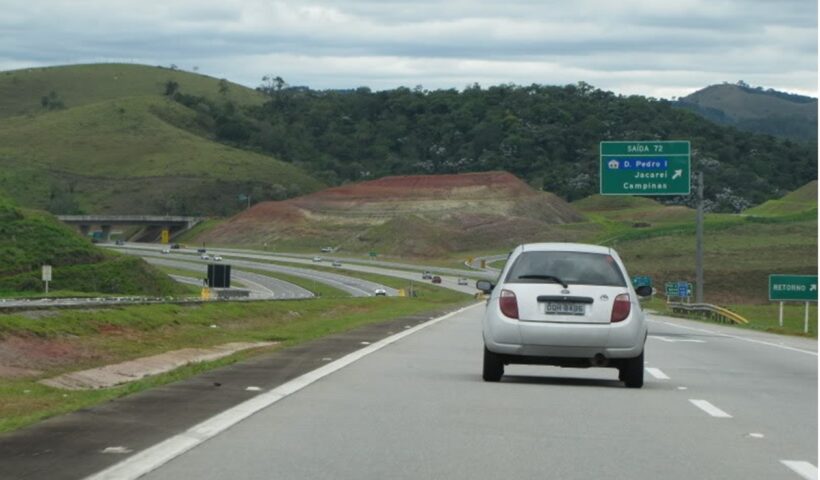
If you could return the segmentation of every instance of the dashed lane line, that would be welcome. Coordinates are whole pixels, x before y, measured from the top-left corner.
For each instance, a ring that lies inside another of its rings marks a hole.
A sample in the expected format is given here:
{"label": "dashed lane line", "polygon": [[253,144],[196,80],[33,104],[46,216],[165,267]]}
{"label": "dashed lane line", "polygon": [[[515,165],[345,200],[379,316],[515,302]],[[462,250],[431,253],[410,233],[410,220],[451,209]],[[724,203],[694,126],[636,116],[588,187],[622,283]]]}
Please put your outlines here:
{"label": "dashed lane line", "polygon": [[732,416],[724,411],[715,406],[709,402],[705,400],[695,399],[688,399],[694,405],[710,415],[717,418],[732,418]]}
{"label": "dashed lane line", "polygon": [[652,367],[645,367],[645,370],[656,379],[661,380],[669,380],[670,378],[663,372],[660,369]]}
{"label": "dashed lane line", "polygon": [[818,469],[812,464],[806,461],[785,460],[781,460],[781,463],[805,479],[810,480],[818,480]]}

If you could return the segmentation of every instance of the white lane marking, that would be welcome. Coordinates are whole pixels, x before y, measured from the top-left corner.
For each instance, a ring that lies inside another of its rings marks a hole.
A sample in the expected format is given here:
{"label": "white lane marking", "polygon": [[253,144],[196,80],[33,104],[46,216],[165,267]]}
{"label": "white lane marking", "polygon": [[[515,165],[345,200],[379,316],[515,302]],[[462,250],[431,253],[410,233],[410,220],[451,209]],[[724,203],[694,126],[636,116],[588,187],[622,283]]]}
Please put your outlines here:
{"label": "white lane marking", "polygon": [[126,454],[131,453],[133,450],[123,446],[116,446],[114,447],[108,447],[102,450],[101,453]]}
{"label": "white lane marking", "polygon": [[665,342],[672,343],[676,343],[680,342],[682,343],[686,342],[693,343],[707,343],[703,340],[697,339],[675,339],[657,335],[650,335],[649,338],[654,338]]}
{"label": "white lane marking", "polygon": [[262,391],[262,388],[257,386],[249,386],[244,390],[249,391]]}
{"label": "white lane marking", "polygon": [[818,480],[818,469],[811,463],[804,461],[785,460],[781,460],[781,463],[805,479],[810,480]]}
{"label": "white lane marking", "polygon": [[758,438],[756,439],[764,438],[764,434],[760,433],[750,433],[746,435],[751,438]]}
{"label": "white lane marking", "polygon": [[708,333],[719,336],[721,336],[764,345],[780,348],[787,350],[794,351],[811,355],[818,356],[818,353],[813,351],[801,349],[784,345],[758,340],[740,336],[726,334],[710,330],[683,326],[670,322],[654,320],[648,320],[652,322],[659,322],[671,326],[684,329]]}
{"label": "white lane marking", "polygon": [[732,418],[732,416],[705,400],[693,399],[688,400],[694,405],[710,415],[717,418]]}
{"label": "white lane marking", "polygon": [[651,375],[655,378],[661,380],[669,380],[670,378],[663,372],[660,369],[651,367],[645,367],[645,370]]}
{"label": "white lane marking", "polygon": [[180,434],[176,435],[134,455],[104,470],[86,478],[86,480],[125,480],[136,479],[150,472],[261,410],[356,361],[422,329],[459,314],[467,310],[485,304],[481,302],[464,308],[388,337],[305,374],[275,388],[252,398],[210,418]]}
{"label": "white lane marking", "polygon": [[687,390],[687,387],[683,386],[679,386],[678,385],[677,390]]}

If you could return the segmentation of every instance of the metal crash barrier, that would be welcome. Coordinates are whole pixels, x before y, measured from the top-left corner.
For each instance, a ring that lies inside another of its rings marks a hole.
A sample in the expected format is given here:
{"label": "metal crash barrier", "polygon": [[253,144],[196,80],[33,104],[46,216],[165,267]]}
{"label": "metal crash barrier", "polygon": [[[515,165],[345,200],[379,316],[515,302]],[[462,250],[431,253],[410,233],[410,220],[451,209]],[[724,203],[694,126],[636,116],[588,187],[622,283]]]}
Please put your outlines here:
{"label": "metal crash barrier", "polygon": [[725,323],[748,324],[748,320],[742,316],[725,308],[716,305],[708,304],[696,304],[671,302],[667,305],[672,308],[672,311],[676,313],[695,314],[705,318]]}

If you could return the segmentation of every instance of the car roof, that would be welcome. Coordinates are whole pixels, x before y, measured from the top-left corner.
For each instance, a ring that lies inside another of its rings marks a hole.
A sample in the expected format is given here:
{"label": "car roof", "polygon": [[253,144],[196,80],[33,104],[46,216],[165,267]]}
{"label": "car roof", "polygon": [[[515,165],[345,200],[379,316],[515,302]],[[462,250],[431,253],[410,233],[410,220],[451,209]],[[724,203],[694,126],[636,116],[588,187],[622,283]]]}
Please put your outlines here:
{"label": "car roof", "polygon": [[527,251],[565,251],[591,253],[610,254],[612,253],[611,248],[603,246],[578,243],[532,243],[528,244],[524,244],[519,247],[522,252]]}

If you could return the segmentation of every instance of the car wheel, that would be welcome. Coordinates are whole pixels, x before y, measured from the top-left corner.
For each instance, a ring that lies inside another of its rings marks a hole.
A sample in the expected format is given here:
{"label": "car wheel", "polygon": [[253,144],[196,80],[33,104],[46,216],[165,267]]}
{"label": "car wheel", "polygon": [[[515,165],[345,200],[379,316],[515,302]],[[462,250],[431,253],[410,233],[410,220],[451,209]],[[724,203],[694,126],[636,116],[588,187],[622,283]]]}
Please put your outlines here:
{"label": "car wheel", "polygon": [[504,373],[504,365],[500,356],[497,354],[490,351],[485,347],[484,351],[483,372],[483,380],[489,382],[499,382]]}
{"label": "car wheel", "polygon": [[627,388],[642,388],[644,381],[644,354],[643,352],[637,357],[625,360],[619,368],[619,379],[622,380]]}

